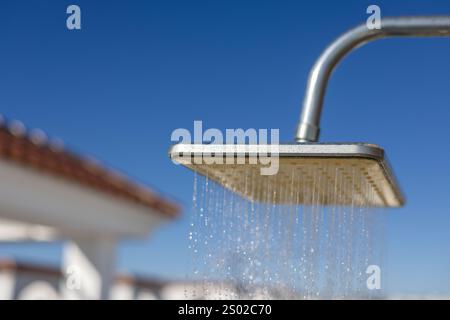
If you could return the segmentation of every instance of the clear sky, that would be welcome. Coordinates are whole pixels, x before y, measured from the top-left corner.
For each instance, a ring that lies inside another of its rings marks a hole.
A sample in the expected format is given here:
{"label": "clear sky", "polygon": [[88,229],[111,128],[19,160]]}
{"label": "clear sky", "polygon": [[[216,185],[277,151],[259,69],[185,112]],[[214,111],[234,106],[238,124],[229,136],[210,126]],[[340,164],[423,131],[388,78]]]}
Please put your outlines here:
{"label": "clear sky", "polygon": [[[177,199],[185,207],[182,218],[161,228],[148,239],[127,242],[121,246],[118,263],[121,270],[172,278],[183,278],[186,272],[188,219],[192,190],[192,173],[183,168],[175,166],[167,158],[171,132],[177,128],[192,129],[194,120],[202,120],[205,127],[225,128],[280,128],[280,141],[292,141],[309,68],[325,46],[338,35],[367,18],[366,9],[369,4],[379,4],[383,15],[450,14],[450,1],[365,1],[235,1],[231,0],[211,1],[108,1],[76,0],[33,1],[3,0],[0,5],[0,112],[9,118],[22,120],[29,128],[42,128],[51,136],[61,137],[72,150],[93,155],[145,183]],[[449,146],[450,130],[450,39],[390,39],[370,44],[353,53],[333,75],[326,98],[322,124],[322,141],[364,141],[379,144],[385,148],[408,200],[406,208],[390,211],[388,215],[388,290],[393,293],[450,294],[450,150]],[[0,254],[42,261],[59,260],[60,246],[38,245],[0,245]],[[66,9],[69,4],[78,4],[82,11],[82,31],[68,31],[65,25]]]}

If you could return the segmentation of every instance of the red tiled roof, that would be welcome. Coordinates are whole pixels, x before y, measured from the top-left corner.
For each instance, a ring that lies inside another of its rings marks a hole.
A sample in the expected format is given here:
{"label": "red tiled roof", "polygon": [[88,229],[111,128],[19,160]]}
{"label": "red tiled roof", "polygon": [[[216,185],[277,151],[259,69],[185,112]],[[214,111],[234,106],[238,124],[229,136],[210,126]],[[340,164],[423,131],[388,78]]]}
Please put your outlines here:
{"label": "red tiled roof", "polygon": [[176,204],[157,195],[148,188],[133,182],[119,173],[103,166],[94,160],[82,157],[64,149],[62,142],[58,140],[47,140],[46,134],[39,130],[27,131],[22,123],[15,121],[7,122],[0,114],[0,159],[6,159],[15,163],[52,175],[64,178],[69,182],[82,184],[84,186],[98,190],[128,201],[140,204],[153,209],[165,216],[174,217],[178,215],[180,209]]}
{"label": "red tiled roof", "polygon": [[62,276],[62,272],[56,268],[49,267],[37,264],[25,263],[7,259],[0,259],[0,271],[15,271],[33,273],[42,275],[58,277]]}
{"label": "red tiled roof", "polygon": [[[0,271],[9,271],[27,273],[31,273],[36,275],[36,277],[43,276],[57,277],[57,278],[65,276],[59,268],[52,266],[33,263],[22,261],[11,260],[6,258],[0,258]],[[132,275],[124,274],[117,274],[116,277],[116,283],[121,283],[136,286],[140,288],[151,288],[149,289],[159,288],[166,284],[166,281],[161,279],[151,278],[145,278]]]}

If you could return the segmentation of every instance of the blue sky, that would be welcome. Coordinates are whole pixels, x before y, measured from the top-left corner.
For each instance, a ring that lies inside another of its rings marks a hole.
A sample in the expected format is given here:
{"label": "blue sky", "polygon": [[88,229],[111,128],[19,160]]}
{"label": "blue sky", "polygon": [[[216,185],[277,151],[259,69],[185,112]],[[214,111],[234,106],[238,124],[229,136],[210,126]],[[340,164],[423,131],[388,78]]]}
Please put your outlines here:
{"label": "blue sky", "polygon": [[[194,120],[202,120],[205,127],[226,128],[280,128],[280,141],[292,142],[309,68],[325,46],[343,31],[367,19],[366,9],[369,4],[379,4],[383,15],[450,14],[450,1],[417,1],[207,1],[16,1],[0,2],[0,35],[2,42],[0,65],[0,112],[10,118],[22,120],[28,127],[42,128],[51,136],[60,137],[75,151],[92,155],[178,200],[186,208],[182,218],[164,227],[147,239],[122,244],[118,262],[121,270],[173,278],[183,278],[186,272],[188,219],[192,190],[192,173],[174,165],[167,158],[171,132],[176,128],[192,128]],[[390,39],[370,44],[354,52],[333,75],[326,98],[323,116],[321,141],[365,141],[378,144],[385,148],[408,200],[407,207],[388,213],[388,290],[393,293],[431,293],[450,294],[450,199],[448,187],[450,179],[449,119],[450,83],[450,39]],[[0,254],[52,262],[59,260],[60,246],[36,245],[0,245]],[[70,31],[65,28],[66,6],[77,3],[82,9],[82,31]]]}

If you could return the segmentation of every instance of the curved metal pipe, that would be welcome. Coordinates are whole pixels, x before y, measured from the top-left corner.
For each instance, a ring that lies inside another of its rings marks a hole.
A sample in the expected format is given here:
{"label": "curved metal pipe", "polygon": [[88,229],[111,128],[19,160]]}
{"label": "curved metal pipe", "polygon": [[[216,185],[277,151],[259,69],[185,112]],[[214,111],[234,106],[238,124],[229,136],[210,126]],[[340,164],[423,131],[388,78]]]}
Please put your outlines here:
{"label": "curved metal pipe", "polygon": [[296,139],[299,142],[314,142],[318,141],[320,131],[319,126],[324,97],[328,81],[332,72],[337,64],[353,49],[374,40],[389,37],[450,37],[450,16],[420,16],[416,17],[399,17],[383,18],[381,21],[381,29],[370,29],[364,24],[350,30],[342,35],[327,47],[315,63],[310,72],[307,84],[300,121],[297,128]]}

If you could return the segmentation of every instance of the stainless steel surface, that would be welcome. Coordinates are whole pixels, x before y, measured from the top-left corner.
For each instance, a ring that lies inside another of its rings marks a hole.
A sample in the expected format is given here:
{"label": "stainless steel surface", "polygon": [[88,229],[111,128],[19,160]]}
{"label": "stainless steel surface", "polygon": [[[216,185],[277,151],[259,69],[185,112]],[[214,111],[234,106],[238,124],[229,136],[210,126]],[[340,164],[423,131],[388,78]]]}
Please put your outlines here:
{"label": "stainless steel surface", "polygon": [[272,145],[255,145],[233,144],[174,144],[169,150],[169,156],[173,159],[178,159],[185,158],[188,162],[191,156],[201,156],[221,153],[222,156],[228,155],[237,155],[246,156],[271,152],[280,156],[287,157],[364,157],[379,160],[384,159],[384,150],[380,147],[374,144],[362,143],[289,143],[290,144]]}
{"label": "stainless steel surface", "polygon": [[[404,203],[404,198],[392,171],[383,149],[375,145],[362,143],[303,143],[301,144],[264,145],[228,145],[176,144],[170,148],[169,155],[175,161],[221,184],[225,187],[253,201],[263,202],[268,201],[284,204],[293,204],[280,195],[300,191],[304,192],[302,196],[298,198],[298,204],[314,204],[313,192],[320,192],[323,196],[319,204],[328,205],[353,205],[387,207],[401,207]],[[268,162],[251,162],[250,157],[261,156],[266,159],[271,156],[278,160],[279,169],[275,176],[262,176],[259,171]],[[266,186],[270,185],[277,197],[267,200],[267,186],[258,191],[249,191],[247,180],[251,176],[253,186]],[[298,186],[293,187],[290,182],[294,175],[302,181],[302,189]],[[336,197],[336,188],[339,184],[339,192],[345,194],[338,199]],[[228,163],[224,160],[228,155],[235,161]],[[216,164],[212,159],[224,161]],[[239,163],[236,157],[241,157]],[[322,182],[316,185],[316,180]],[[346,185],[342,186],[342,180]]]}
{"label": "stainless steel surface", "polygon": [[320,119],[327,83],[334,68],[352,49],[374,40],[389,37],[450,37],[450,16],[420,16],[418,17],[402,17],[382,18],[381,23],[381,29],[368,29],[366,25],[361,25],[345,33],[337,39],[325,49],[312,68],[309,75],[300,121],[297,128],[296,139],[299,142],[314,142],[318,141],[320,130]]}

